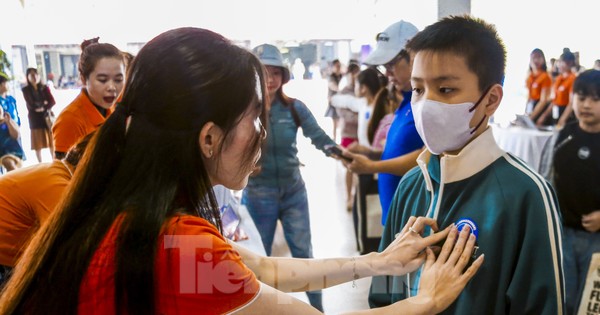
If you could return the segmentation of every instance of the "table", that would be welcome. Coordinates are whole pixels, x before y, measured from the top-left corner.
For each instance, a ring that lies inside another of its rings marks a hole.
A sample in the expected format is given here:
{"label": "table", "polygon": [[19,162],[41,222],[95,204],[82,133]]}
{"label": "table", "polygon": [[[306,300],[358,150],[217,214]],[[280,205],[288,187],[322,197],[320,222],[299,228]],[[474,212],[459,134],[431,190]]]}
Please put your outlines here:
{"label": "table", "polygon": [[539,171],[539,167],[543,149],[554,133],[553,131],[544,131],[536,129],[529,129],[517,126],[502,127],[498,125],[491,125],[495,139],[500,148],[515,155],[520,158],[536,171]]}

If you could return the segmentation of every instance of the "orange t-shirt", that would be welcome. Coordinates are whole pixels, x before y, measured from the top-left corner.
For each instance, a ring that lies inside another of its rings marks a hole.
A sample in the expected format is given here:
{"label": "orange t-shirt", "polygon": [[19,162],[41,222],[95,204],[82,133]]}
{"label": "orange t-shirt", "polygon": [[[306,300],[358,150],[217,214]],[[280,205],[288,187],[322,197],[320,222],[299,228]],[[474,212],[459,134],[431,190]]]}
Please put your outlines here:
{"label": "orange t-shirt", "polygon": [[570,73],[569,75],[565,76],[561,74],[557,77],[553,87],[555,96],[553,103],[559,106],[563,107],[568,105],[570,100],[570,95],[573,89],[573,85],[576,78],[576,74]]}
{"label": "orange t-shirt", "polygon": [[[236,310],[254,301],[260,290],[260,285],[255,276],[242,262],[240,256],[227,242],[214,226],[204,219],[188,215],[180,215],[167,221],[159,238],[155,268],[156,298],[156,309],[158,314],[222,314]],[[114,281],[115,267],[115,243],[118,233],[119,219],[113,225],[94,254],[80,288],[78,314],[115,314],[115,285]]]}
{"label": "orange t-shirt", "polygon": [[552,85],[552,81],[548,73],[543,71],[536,75],[532,71],[527,80],[526,85],[529,91],[529,99],[532,100],[538,101],[541,99],[541,95],[542,89],[546,88],[550,88]]}
{"label": "orange t-shirt", "polygon": [[70,172],[61,161],[57,160],[51,163],[40,164],[10,172],[0,177],[0,264],[12,267],[22,252],[24,244],[28,241],[31,236],[48,217],[62,198],[64,192],[71,178]]}
{"label": "orange t-shirt", "polygon": [[[106,119],[93,104],[86,93],[83,89],[80,93],[60,114],[57,118],[52,128],[53,137],[56,151],[65,153],[82,138],[97,129]],[[113,112],[112,106],[107,112],[107,117]]]}

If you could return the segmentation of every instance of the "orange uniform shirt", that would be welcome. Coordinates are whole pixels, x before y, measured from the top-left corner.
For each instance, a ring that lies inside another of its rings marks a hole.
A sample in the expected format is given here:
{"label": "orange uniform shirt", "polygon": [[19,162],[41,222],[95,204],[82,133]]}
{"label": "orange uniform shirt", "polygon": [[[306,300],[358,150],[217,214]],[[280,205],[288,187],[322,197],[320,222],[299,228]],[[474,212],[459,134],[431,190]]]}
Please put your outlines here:
{"label": "orange uniform shirt", "polygon": [[574,82],[576,78],[575,74],[572,73],[567,76],[563,76],[562,74],[557,77],[553,87],[554,93],[555,95],[553,103],[561,107],[569,105],[570,95],[572,92]]}
{"label": "orange uniform shirt", "polygon": [[[147,303],[156,303],[157,314],[224,314],[238,309],[252,302],[260,290],[260,285],[252,271],[243,264],[239,255],[227,242],[214,226],[204,219],[187,215],[173,217],[167,222],[159,239],[155,268],[156,293],[157,299]],[[80,288],[78,314],[115,314],[115,285],[114,281],[116,240],[119,224],[115,222],[93,256]]]}
{"label": "orange uniform shirt", "polygon": [[[56,151],[65,153],[82,138],[95,130],[107,119],[101,115],[97,108],[93,105],[86,92],[82,89],[81,93],[63,110],[57,118],[52,128],[53,137]],[[112,113],[113,108],[107,109],[107,117]]]}
{"label": "orange uniform shirt", "polygon": [[0,177],[0,264],[13,267],[16,261],[21,254],[24,246],[32,235],[47,218],[62,198],[64,192],[71,178],[70,172],[61,161],[57,160],[51,163],[40,164],[10,172]]}
{"label": "orange uniform shirt", "polygon": [[532,71],[526,82],[526,85],[529,91],[529,99],[532,100],[539,101],[541,98],[542,89],[546,88],[550,88],[552,85],[552,81],[548,73],[543,71],[535,75]]}

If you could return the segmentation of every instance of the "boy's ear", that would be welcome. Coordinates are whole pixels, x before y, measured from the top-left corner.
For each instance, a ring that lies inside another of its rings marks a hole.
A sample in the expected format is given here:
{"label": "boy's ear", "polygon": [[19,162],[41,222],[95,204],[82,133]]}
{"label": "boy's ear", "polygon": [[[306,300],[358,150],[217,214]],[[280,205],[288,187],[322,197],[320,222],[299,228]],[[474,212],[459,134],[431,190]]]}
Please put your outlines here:
{"label": "boy's ear", "polygon": [[485,104],[485,112],[486,116],[491,117],[495,112],[500,104],[501,101],[503,97],[503,87],[499,84],[494,84],[490,89],[488,93],[489,95]]}
{"label": "boy's ear", "polygon": [[214,157],[220,146],[223,136],[223,132],[221,128],[212,122],[207,122],[202,128],[200,132],[199,141],[200,149],[202,154],[205,158],[210,159]]}

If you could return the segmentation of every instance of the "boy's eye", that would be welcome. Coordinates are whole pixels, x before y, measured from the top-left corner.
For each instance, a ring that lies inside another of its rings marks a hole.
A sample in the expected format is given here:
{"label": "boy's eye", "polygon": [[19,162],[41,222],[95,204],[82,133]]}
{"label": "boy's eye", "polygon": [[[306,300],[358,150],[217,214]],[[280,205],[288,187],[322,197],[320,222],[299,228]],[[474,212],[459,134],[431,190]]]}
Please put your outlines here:
{"label": "boy's eye", "polygon": [[414,94],[419,95],[421,95],[423,91],[421,90],[423,89],[419,88],[415,87],[416,88],[412,88],[414,89],[412,90]]}
{"label": "boy's eye", "polygon": [[444,94],[451,93],[453,90],[454,92],[454,89],[445,87],[442,87],[439,89],[440,93]]}

